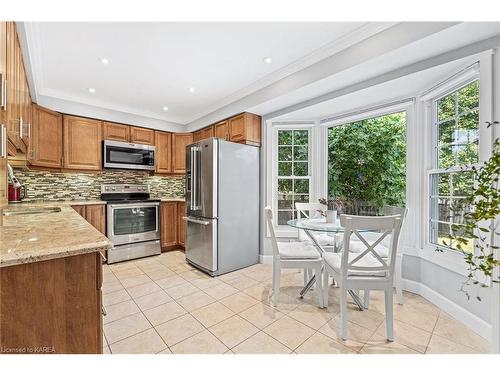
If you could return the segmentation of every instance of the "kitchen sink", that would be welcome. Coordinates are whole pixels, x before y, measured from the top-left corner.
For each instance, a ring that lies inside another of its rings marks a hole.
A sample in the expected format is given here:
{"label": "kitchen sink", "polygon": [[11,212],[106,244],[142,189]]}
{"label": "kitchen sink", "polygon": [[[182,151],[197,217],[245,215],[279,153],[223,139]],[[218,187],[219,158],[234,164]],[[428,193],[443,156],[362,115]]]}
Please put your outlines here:
{"label": "kitchen sink", "polygon": [[53,213],[60,212],[62,208],[58,207],[31,207],[33,208],[19,209],[5,210],[4,208],[3,213],[3,215],[6,216],[29,215],[34,214]]}

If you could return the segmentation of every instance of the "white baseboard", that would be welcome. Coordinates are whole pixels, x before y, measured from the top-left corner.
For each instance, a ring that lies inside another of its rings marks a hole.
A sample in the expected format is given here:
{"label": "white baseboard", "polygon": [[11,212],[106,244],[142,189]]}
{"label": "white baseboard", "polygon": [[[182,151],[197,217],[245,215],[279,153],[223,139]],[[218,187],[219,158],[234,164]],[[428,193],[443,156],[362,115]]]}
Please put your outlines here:
{"label": "white baseboard", "polygon": [[428,300],[432,303],[464,324],[491,343],[492,338],[491,336],[492,330],[491,324],[483,320],[452,301],[423,284],[418,282],[406,279],[403,279],[403,290],[417,294]]}
{"label": "white baseboard", "polygon": [[273,262],[273,256],[271,255],[267,255],[259,254],[259,263],[264,264],[272,264]]}

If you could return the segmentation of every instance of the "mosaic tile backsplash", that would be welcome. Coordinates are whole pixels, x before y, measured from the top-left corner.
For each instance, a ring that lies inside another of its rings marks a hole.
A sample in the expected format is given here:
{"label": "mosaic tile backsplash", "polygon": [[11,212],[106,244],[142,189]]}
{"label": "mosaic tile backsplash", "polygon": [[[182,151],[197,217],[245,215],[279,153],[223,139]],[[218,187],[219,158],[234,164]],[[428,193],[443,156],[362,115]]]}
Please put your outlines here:
{"label": "mosaic tile backsplash", "polygon": [[27,196],[25,200],[29,201],[42,200],[96,200],[100,199],[100,190],[101,184],[125,183],[134,184],[150,184],[151,198],[184,198],[185,182],[184,176],[156,176],[144,171],[110,170],[106,170],[96,173],[67,173],[35,170],[31,170],[24,168],[15,168],[14,173],[21,183],[26,186],[27,192]]}

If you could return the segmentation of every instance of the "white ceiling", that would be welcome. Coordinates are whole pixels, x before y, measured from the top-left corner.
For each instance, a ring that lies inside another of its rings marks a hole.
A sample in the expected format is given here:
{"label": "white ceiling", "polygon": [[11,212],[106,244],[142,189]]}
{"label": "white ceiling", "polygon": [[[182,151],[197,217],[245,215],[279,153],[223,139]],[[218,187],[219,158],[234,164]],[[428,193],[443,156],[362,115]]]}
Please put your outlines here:
{"label": "white ceiling", "polygon": [[[250,89],[258,89],[259,83],[267,84],[287,73],[291,67],[301,68],[304,64],[309,65],[331,53],[338,47],[344,48],[365,37],[368,24],[359,22],[343,23],[107,23],[72,23],[25,23],[30,60],[37,95],[55,98],[182,124],[188,123],[230,102]],[[273,61],[270,65],[263,62],[264,57],[271,57]],[[109,59],[109,64],[105,65],[98,60],[102,57]],[[88,92],[88,87],[96,88],[95,95]],[[189,92],[190,87],[197,89],[194,93]],[[164,112],[162,106],[168,106],[169,110]]]}

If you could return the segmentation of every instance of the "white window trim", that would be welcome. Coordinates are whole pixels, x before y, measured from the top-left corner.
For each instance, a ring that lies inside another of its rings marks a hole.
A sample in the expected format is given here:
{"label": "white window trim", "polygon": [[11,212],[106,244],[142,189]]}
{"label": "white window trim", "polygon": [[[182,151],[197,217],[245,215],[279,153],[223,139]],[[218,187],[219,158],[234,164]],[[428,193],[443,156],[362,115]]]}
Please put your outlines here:
{"label": "white window trim", "polygon": [[[472,64],[470,63],[448,79],[426,91],[419,98],[419,102],[423,104],[424,110],[423,117],[424,126],[424,179],[421,199],[423,200],[421,222],[420,220],[422,239],[422,251],[418,254],[422,258],[464,276],[468,274],[467,267],[463,259],[463,254],[458,251],[444,247],[439,247],[442,252],[436,252],[437,245],[430,242],[430,214],[431,210],[430,203],[430,174],[437,171],[434,167],[435,154],[434,143],[435,132],[433,106],[433,101],[438,99],[475,80],[479,80],[480,99],[479,114],[479,137],[480,141],[479,158],[480,163],[488,159],[492,151],[493,129],[487,129],[485,122],[492,121],[493,109],[493,50],[480,54]],[[489,280],[480,274],[478,281],[489,284]]]}
{"label": "white window trim", "polygon": [[[290,121],[276,122],[268,121],[266,125],[266,154],[272,156],[267,158],[266,173],[267,186],[266,193],[266,205],[271,207],[273,211],[274,230],[277,237],[298,238],[298,231],[290,226],[282,225],[277,225],[277,198],[276,194],[277,190],[278,170],[278,150],[277,146],[278,140],[278,130],[309,130],[308,146],[309,172],[310,177],[309,190],[311,203],[315,198],[313,192],[316,184],[315,177],[316,159],[312,159],[312,150],[314,145],[313,136],[315,126],[318,122],[312,121],[304,123],[304,121]],[[270,236],[268,229],[266,225],[266,237]]]}

